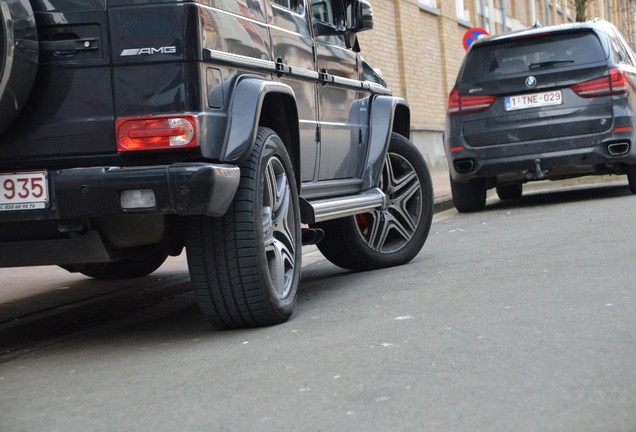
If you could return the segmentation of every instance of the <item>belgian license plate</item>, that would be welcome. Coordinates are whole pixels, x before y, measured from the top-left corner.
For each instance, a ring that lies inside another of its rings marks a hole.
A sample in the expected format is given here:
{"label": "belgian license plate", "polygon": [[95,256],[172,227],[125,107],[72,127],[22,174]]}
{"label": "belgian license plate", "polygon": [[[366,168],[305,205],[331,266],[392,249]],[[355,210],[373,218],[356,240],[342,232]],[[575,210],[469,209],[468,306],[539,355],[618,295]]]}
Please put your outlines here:
{"label": "belgian license plate", "polygon": [[560,90],[546,92],[527,94],[523,95],[511,96],[505,98],[505,110],[509,111],[555,105],[559,105],[563,103],[562,92]]}
{"label": "belgian license plate", "polygon": [[30,210],[47,208],[49,204],[49,199],[48,176],[46,171],[31,171],[33,172],[0,173],[0,211]]}

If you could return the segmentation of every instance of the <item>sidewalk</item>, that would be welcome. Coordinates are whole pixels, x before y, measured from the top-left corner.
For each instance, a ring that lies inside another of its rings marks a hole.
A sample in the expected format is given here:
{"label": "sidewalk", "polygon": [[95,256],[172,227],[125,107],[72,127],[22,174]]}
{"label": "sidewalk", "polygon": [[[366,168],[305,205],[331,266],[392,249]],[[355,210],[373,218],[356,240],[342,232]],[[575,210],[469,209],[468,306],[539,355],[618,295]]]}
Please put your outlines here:
{"label": "sidewalk", "polygon": [[431,172],[431,175],[433,183],[434,195],[436,200],[442,198],[446,197],[450,197],[451,193],[449,174],[447,170],[436,170]]}
{"label": "sidewalk", "polygon": [[434,212],[436,213],[453,208],[451,193],[449,174],[445,168],[444,170],[435,170],[431,172],[434,194],[434,198],[435,202],[434,207]]}

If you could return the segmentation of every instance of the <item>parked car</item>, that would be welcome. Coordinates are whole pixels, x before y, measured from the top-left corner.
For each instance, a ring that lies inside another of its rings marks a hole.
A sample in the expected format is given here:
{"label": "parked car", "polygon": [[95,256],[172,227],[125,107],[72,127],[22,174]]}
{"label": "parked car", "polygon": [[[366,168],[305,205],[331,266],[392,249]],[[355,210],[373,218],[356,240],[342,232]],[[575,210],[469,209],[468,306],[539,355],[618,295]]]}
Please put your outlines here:
{"label": "parked car", "polygon": [[527,182],[547,179],[552,180],[603,174],[627,175],[631,192],[636,194],[636,88],[636,56],[629,44],[617,29],[607,21],[596,21],[535,28],[482,38],[473,43],[464,60],[449,98],[445,130],[445,151],[449,163],[452,193],[455,206],[461,212],[479,211],[485,207],[486,190],[495,187],[500,199],[512,199],[522,196],[522,185]]}
{"label": "parked car", "polygon": [[431,177],[422,155],[410,141],[410,111],[406,100],[391,96],[378,72],[360,58],[357,33],[374,27],[372,8],[365,0],[89,0],[0,0],[0,30],[2,34],[0,83],[0,267],[55,264],[97,279],[139,277],[155,271],[169,255],[179,255],[185,246],[194,291],[206,320],[221,329],[277,324],[289,318],[297,300],[303,244],[317,244],[326,257],[338,265],[358,271],[405,264],[421,250],[429,231],[434,207]]}

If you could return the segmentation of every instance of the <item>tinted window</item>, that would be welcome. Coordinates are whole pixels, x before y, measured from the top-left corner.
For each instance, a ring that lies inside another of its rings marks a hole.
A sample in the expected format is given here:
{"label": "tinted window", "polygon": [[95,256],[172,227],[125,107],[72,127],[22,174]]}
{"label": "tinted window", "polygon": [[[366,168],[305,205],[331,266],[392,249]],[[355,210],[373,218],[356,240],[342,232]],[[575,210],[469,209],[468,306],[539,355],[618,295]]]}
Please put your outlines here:
{"label": "tinted window", "polygon": [[276,4],[291,10],[297,13],[298,13],[302,14],[304,10],[302,0],[272,0],[272,3]]}
{"label": "tinted window", "polygon": [[612,47],[617,51],[617,58],[619,54],[622,58],[616,60],[619,62],[624,62],[625,64],[636,65],[636,60],[634,57],[634,53],[627,42],[622,34],[617,29],[613,28],[608,33]]}
{"label": "tinted window", "polygon": [[537,37],[513,39],[500,42],[481,45],[477,45],[469,52],[463,75],[463,79],[481,76],[502,75],[543,69],[583,64],[605,60],[605,55],[600,42],[594,32],[572,32],[568,33],[548,34]]}
{"label": "tinted window", "polygon": [[344,29],[345,23],[345,9],[342,0],[312,0],[312,12],[316,20],[326,23],[338,29]]}
{"label": "tinted window", "polygon": [[366,61],[367,60],[362,59],[363,75],[364,79],[368,81],[374,82],[383,86],[387,87],[386,83],[379,73],[374,70]]}

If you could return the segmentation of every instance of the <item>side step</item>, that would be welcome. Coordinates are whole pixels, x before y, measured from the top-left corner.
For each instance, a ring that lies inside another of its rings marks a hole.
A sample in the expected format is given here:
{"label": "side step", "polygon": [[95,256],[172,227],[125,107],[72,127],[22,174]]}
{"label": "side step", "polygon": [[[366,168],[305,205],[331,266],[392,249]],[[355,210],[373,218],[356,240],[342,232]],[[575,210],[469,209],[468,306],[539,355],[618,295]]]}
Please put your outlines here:
{"label": "side step", "polygon": [[376,210],[385,207],[388,203],[388,199],[382,190],[378,188],[373,188],[356,195],[308,201],[302,198],[300,199],[301,211],[301,218],[304,223],[314,223],[344,217]]}

